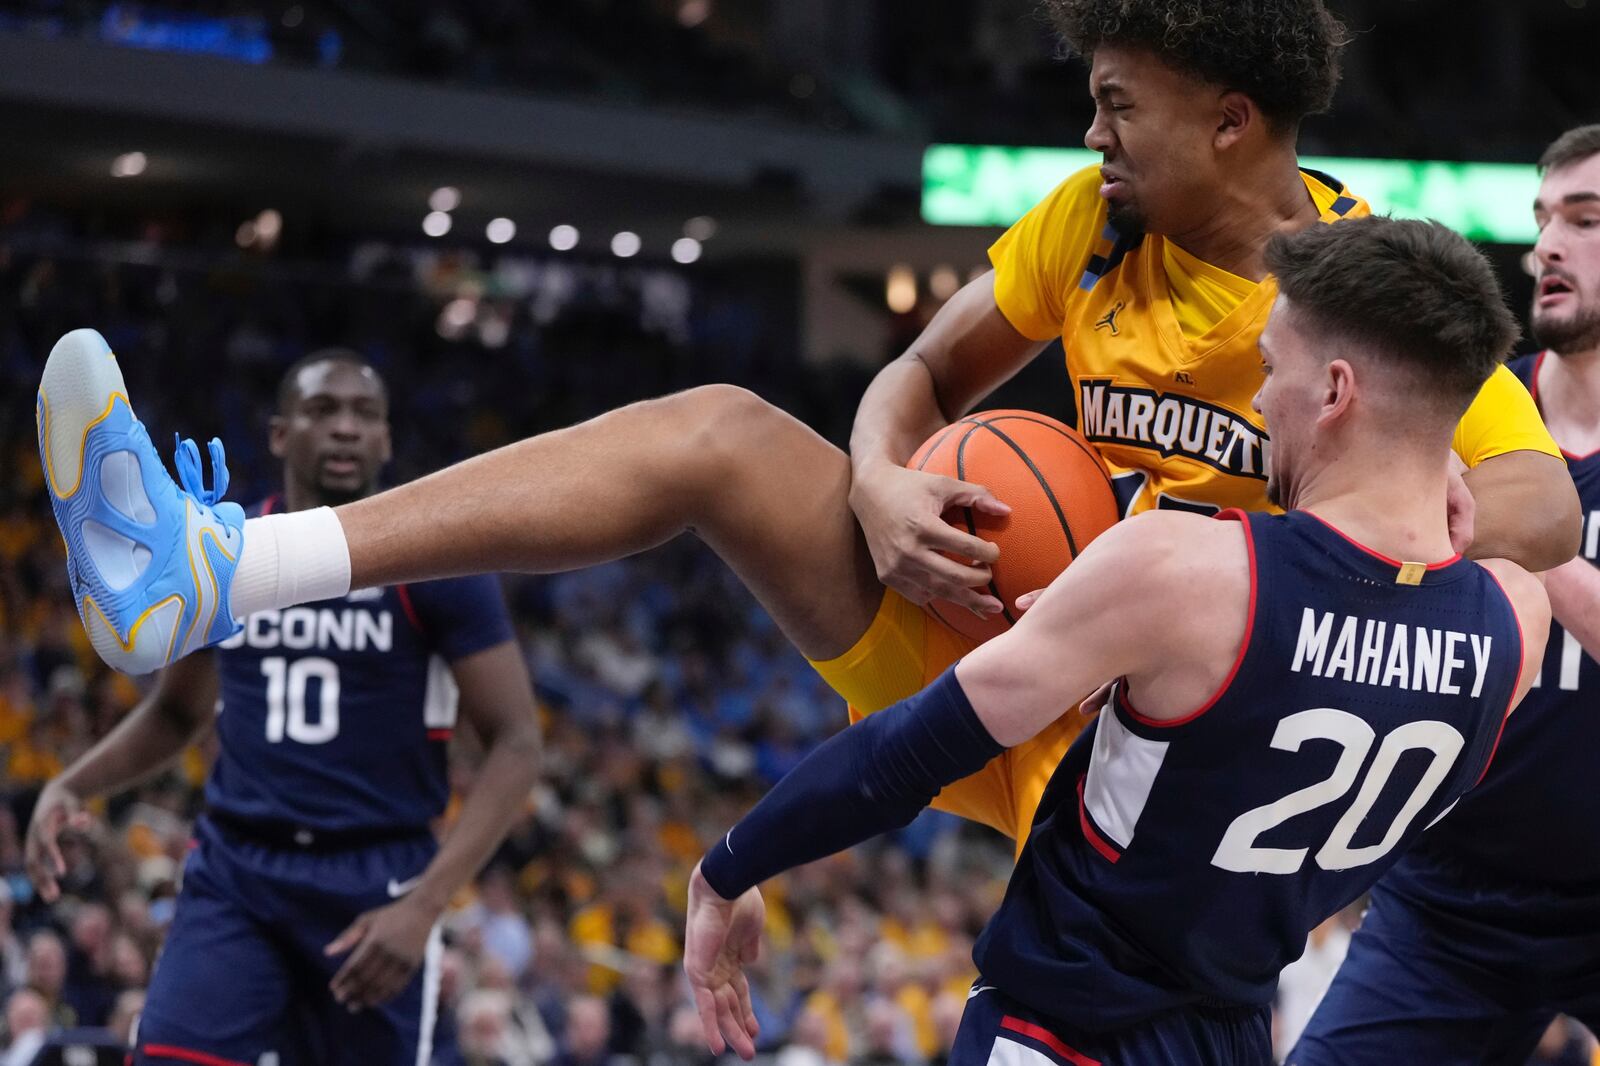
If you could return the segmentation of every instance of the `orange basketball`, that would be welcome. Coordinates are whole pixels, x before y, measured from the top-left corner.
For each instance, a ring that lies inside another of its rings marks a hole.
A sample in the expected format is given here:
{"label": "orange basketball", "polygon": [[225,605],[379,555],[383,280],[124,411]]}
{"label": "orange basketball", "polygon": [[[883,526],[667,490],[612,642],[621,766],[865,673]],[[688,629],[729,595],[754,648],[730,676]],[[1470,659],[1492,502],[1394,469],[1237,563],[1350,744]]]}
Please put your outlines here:
{"label": "orange basketball", "polygon": [[910,460],[908,467],[983,485],[1013,510],[1005,517],[990,516],[966,507],[951,508],[945,520],[999,546],[1000,558],[993,566],[989,590],[1005,607],[1000,614],[982,620],[967,609],[939,599],[928,604],[928,611],[972,640],[984,641],[1009,629],[1016,619],[1015,600],[1024,593],[1047,586],[1097,536],[1118,520],[1119,512],[1105,466],[1096,451],[1073,429],[1047,416],[1017,409],[974,413],[935,434]]}

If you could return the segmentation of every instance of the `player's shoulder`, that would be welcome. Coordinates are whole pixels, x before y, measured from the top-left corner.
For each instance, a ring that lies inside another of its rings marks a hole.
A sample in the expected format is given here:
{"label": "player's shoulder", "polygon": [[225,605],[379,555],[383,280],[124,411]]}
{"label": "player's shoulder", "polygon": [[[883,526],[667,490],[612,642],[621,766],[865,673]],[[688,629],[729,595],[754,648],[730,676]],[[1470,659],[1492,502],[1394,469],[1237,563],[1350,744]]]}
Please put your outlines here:
{"label": "player's shoulder", "polygon": [[1064,179],[1034,207],[1031,213],[1057,219],[1070,218],[1086,219],[1104,214],[1106,207],[1105,202],[1098,192],[1102,181],[1098,166],[1089,166],[1075,172]]}
{"label": "player's shoulder", "polygon": [[1108,564],[1125,571],[1130,592],[1139,595],[1181,595],[1215,596],[1248,590],[1252,579],[1252,549],[1248,518],[1237,511],[1214,517],[1181,511],[1155,510],[1130,517],[1116,524],[1094,543]]}

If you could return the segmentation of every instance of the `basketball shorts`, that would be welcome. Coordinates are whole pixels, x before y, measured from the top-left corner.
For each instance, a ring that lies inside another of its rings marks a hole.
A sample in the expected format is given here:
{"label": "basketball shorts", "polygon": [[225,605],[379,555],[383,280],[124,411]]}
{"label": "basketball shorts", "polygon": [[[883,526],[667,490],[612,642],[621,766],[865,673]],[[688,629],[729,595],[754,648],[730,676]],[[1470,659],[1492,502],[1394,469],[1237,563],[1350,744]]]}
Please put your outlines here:
{"label": "basketball shorts", "polygon": [[981,978],[969,994],[949,1060],[950,1066],[1217,1066],[1271,1066],[1270,1009],[1185,1010],[1167,1012],[1130,1029],[1108,1034],[1082,1033],[1030,1010],[993,987],[986,987]]}
{"label": "basketball shorts", "polygon": [[[850,650],[831,660],[811,662],[821,677],[847,701],[851,722],[912,696],[976,646],[976,642],[958,633],[894,591],[888,589],[869,629]],[[990,826],[1014,839],[1019,853],[1047,784],[1068,747],[1090,721],[1073,706],[1039,735],[995,758],[984,770],[942,790],[933,807]]]}
{"label": "basketball shorts", "polygon": [[278,1062],[412,1066],[429,1062],[441,947],[435,929],[423,965],[398,997],[380,1006],[353,1013],[334,1000],[327,986],[346,956],[327,958],[322,950],[360,914],[390,902],[425,868],[436,849],[427,835],[356,848],[314,853],[243,841],[202,817],[196,828],[196,842],[187,859],[172,925],[154,971],[136,1035],[136,1063],[255,1065],[265,1053],[276,1052]]}
{"label": "basketball shorts", "polygon": [[[1564,1012],[1594,1029],[1600,1020],[1600,897],[1577,897],[1548,888],[1468,886],[1469,892],[1425,899],[1384,880],[1374,889],[1370,906],[1339,971],[1287,1061],[1290,1066],[1385,1066],[1395,1063],[1425,1063],[1429,1066],[1524,1066],[1553,1016]],[[1585,935],[1572,932],[1585,927],[1595,930]],[[1459,904],[1471,902],[1470,914]]]}

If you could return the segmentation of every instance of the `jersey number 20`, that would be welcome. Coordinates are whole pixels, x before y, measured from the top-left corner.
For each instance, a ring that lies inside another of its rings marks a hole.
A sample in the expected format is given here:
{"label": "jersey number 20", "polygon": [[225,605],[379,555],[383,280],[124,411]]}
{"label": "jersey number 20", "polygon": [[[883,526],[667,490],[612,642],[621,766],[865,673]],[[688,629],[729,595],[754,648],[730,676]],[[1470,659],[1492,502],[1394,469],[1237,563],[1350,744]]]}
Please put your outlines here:
{"label": "jersey number 20", "polygon": [[[267,657],[261,663],[261,669],[267,680],[267,699],[266,740],[271,743],[280,743],[286,738],[304,744],[323,744],[338,735],[340,682],[337,664],[322,657],[297,658],[292,663],[282,657]],[[307,703],[308,682],[314,678],[318,683],[319,707],[314,719],[308,714]]]}
{"label": "jersey number 20", "polygon": [[[1374,862],[1392,850],[1447,775],[1465,744],[1462,734],[1444,722],[1421,720],[1402,725],[1385,736],[1356,796],[1316,854],[1315,861],[1324,871],[1344,870]],[[1311,849],[1264,847],[1254,844],[1261,835],[1292,818],[1342,798],[1351,789],[1377,737],[1370,724],[1355,715],[1333,708],[1317,708],[1290,715],[1279,722],[1270,746],[1294,753],[1308,740],[1331,740],[1344,748],[1329,778],[1245,813],[1230,823],[1211,862],[1214,866],[1240,873],[1292,874],[1299,871]],[[1433,752],[1430,763],[1380,842],[1362,847],[1352,847],[1353,838],[1374,807],[1403,753],[1417,748]]]}

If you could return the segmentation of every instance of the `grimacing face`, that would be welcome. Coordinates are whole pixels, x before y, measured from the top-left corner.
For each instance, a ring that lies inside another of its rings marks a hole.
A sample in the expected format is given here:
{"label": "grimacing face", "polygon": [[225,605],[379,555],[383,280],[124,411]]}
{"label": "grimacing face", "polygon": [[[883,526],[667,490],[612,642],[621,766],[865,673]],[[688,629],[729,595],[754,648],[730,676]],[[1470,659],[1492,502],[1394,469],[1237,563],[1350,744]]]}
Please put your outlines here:
{"label": "grimacing face", "polygon": [[339,360],[323,360],[302,368],[295,378],[292,401],[271,423],[271,452],[286,463],[287,476],[325,505],[335,505],[360,498],[373,492],[378,474],[392,454],[386,394],[381,381],[370,368]]}
{"label": "grimacing face", "polygon": [[1530,317],[1532,333],[1538,343],[1559,355],[1600,349],[1600,154],[1550,171],[1543,179],[1534,208],[1540,234],[1534,247],[1535,289]]}
{"label": "grimacing face", "polygon": [[1087,147],[1102,154],[1102,196],[1108,203],[1110,221],[1123,233],[1148,232],[1168,234],[1183,233],[1202,223],[1216,203],[1222,178],[1217,171],[1214,142],[1220,120],[1223,90],[1179,72],[1148,50],[1108,44],[1094,50],[1089,87],[1096,104],[1095,120],[1083,139]]}

